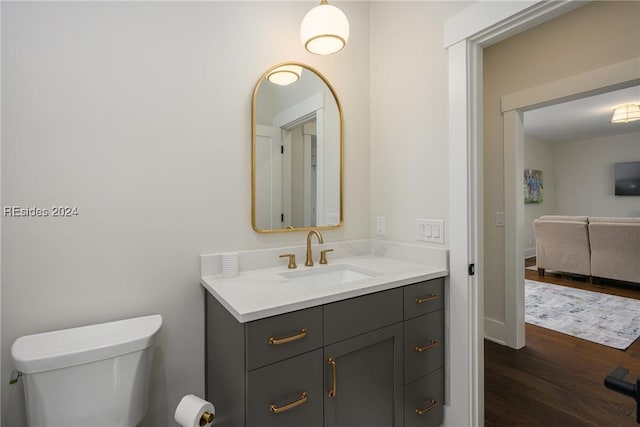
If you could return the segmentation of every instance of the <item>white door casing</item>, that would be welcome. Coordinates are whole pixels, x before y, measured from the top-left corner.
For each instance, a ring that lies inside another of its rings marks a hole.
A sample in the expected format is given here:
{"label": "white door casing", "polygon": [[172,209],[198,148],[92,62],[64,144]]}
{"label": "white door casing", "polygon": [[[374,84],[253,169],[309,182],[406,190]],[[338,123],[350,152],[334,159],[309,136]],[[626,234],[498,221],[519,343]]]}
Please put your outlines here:
{"label": "white door casing", "polygon": [[[540,23],[560,15],[583,4],[577,1],[519,1],[515,2],[478,2],[446,21],[444,31],[445,46],[449,53],[449,158],[450,272],[446,298],[446,327],[447,355],[445,424],[449,426],[472,426],[484,424],[484,389],[483,330],[484,316],[482,254],[479,248],[483,248],[482,221],[482,49]],[[475,275],[469,276],[469,264],[475,264]]]}

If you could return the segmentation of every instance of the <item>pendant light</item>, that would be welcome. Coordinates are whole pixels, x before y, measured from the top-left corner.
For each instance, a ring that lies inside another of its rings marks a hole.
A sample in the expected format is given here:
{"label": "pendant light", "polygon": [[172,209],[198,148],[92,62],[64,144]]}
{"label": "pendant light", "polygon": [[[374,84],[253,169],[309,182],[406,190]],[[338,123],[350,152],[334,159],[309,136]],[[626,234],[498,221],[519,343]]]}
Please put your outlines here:
{"label": "pendant light", "polygon": [[626,123],[631,122],[636,120],[640,120],[640,104],[625,104],[615,108],[611,119],[611,123]]}
{"label": "pendant light", "polygon": [[339,51],[346,45],[349,35],[349,24],[346,15],[338,8],[328,4],[327,0],[321,0],[320,4],[309,11],[305,16],[301,24],[300,32],[301,38],[306,50],[313,54],[324,55],[332,54]]}

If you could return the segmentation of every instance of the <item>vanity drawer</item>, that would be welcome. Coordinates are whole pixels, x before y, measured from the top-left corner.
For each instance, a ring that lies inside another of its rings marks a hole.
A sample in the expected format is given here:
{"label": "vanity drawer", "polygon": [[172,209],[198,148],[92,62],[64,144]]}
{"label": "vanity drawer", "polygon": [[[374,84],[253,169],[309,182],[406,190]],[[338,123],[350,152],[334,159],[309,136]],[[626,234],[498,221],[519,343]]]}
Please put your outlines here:
{"label": "vanity drawer", "polygon": [[408,319],[422,315],[433,311],[442,309],[444,305],[444,277],[423,282],[421,282],[404,288],[404,319]]}
{"label": "vanity drawer", "polygon": [[324,346],[370,331],[402,321],[402,287],[328,304],[323,306],[324,320]]}
{"label": "vanity drawer", "polygon": [[444,388],[444,370],[441,368],[405,386],[404,401],[405,405],[404,410],[404,423],[405,427],[409,427],[440,426],[443,422]]}
{"label": "vanity drawer", "polygon": [[247,371],[287,358],[322,347],[322,307],[317,307],[310,308],[254,321],[246,324],[246,363]]}
{"label": "vanity drawer", "polygon": [[405,367],[404,372],[406,384],[434,370],[444,366],[444,344],[443,340],[444,326],[443,311],[439,310],[404,322],[404,355]]}
{"label": "vanity drawer", "polygon": [[246,427],[323,426],[323,351],[319,349],[312,352],[307,353],[251,371],[247,375],[247,396]]}

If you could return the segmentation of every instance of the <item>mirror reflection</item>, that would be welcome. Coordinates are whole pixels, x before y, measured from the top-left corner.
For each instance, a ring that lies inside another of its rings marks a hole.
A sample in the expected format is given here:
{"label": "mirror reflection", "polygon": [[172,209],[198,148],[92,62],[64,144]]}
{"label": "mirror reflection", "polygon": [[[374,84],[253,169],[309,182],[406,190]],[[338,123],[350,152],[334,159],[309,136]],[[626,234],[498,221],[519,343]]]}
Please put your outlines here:
{"label": "mirror reflection", "polygon": [[259,232],[272,232],[298,230],[313,228],[336,228],[342,225],[342,181],[343,177],[342,156],[342,110],[336,95],[330,84],[319,72],[308,66],[298,63],[285,63],[270,68],[259,80],[254,91],[252,107],[252,227]]}

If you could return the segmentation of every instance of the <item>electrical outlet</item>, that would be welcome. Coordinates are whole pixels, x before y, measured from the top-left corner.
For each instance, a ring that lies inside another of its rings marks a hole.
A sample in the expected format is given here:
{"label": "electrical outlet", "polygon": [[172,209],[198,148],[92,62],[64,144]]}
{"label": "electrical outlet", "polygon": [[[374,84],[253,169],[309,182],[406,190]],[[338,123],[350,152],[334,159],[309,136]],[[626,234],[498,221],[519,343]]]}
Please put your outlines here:
{"label": "electrical outlet", "polygon": [[384,216],[378,216],[376,219],[376,235],[379,236],[386,236],[386,220]]}
{"label": "electrical outlet", "polygon": [[505,225],[505,216],[504,212],[496,212],[496,216],[495,220],[496,226],[500,227],[504,227]]}

